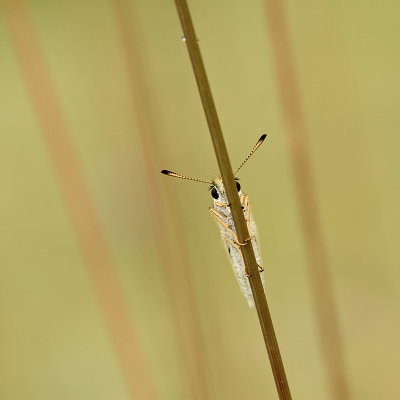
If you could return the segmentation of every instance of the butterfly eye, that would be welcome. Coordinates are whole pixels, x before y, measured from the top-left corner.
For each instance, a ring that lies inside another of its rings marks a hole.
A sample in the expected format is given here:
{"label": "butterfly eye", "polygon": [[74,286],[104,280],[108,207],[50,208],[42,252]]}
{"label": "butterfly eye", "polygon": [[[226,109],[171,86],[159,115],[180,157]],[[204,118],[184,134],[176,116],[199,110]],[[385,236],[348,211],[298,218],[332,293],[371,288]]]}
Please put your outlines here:
{"label": "butterfly eye", "polygon": [[240,191],[241,187],[240,183],[237,181],[236,180],[236,185],[238,192]]}
{"label": "butterfly eye", "polygon": [[213,187],[211,191],[211,194],[214,199],[218,199],[219,195],[215,187]]}

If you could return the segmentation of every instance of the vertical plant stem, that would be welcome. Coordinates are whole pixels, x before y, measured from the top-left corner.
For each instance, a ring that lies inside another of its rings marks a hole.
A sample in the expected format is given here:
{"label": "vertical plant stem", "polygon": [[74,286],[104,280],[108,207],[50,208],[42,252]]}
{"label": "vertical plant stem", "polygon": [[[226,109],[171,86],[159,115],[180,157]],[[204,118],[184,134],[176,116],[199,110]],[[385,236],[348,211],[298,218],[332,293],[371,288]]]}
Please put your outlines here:
{"label": "vertical plant stem", "polygon": [[328,372],[333,398],[337,400],[349,400],[349,391],[345,372],[343,351],[336,313],[332,286],[330,278],[328,257],[318,216],[318,205],[316,200],[308,151],[306,128],[301,107],[301,102],[295,72],[290,40],[285,17],[284,7],[281,1],[271,0],[266,0],[267,19],[275,63],[284,118],[290,150],[298,203],[302,221],[306,250],[308,258],[309,274],[312,286],[314,307],[316,311],[318,328],[324,357]]}
{"label": "vertical plant stem", "polygon": [[[207,121],[217,160],[231,210],[234,223],[239,240],[243,243],[249,238],[249,234],[241,207],[232,169],[212,95],[190,14],[186,0],[175,0],[185,39]],[[246,245],[241,247],[245,264],[251,275],[249,279],[261,328],[278,392],[280,399],[291,400],[291,395],[270,314],[258,269],[250,239]]]}

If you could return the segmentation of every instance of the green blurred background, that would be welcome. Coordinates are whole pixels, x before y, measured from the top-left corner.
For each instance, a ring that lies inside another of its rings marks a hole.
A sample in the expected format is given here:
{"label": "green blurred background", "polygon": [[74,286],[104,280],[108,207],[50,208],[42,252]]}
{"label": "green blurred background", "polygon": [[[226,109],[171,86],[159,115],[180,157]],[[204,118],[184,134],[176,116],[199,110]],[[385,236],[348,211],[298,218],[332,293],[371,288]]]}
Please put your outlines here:
{"label": "green blurred background", "polygon": [[[0,316],[0,398],[6,400],[83,399],[274,399],[277,395],[257,319],[240,293],[215,224],[207,212],[212,200],[205,185],[171,179],[158,173],[165,168],[208,180],[218,171],[214,153],[173,1],[99,1],[1,0],[0,5],[0,121],[1,139]],[[400,299],[399,132],[400,71],[398,2],[292,1],[283,3],[307,134],[319,218],[327,250],[351,399],[400,399],[399,374]],[[295,185],[268,27],[268,16],[264,1],[206,1],[189,2],[233,167],[239,164],[264,131],[269,135],[263,146],[240,173],[243,192],[250,194],[264,262],[267,295],[294,400],[332,398],[320,346]]]}

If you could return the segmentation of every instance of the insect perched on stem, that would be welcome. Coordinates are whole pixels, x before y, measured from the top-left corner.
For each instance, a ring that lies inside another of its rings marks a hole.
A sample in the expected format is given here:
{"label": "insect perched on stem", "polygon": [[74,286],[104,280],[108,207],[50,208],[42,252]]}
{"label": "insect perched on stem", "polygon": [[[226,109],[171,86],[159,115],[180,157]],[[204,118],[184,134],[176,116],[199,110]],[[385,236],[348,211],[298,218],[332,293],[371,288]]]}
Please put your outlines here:
{"label": "insect perched on stem", "polygon": [[[238,283],[243,294],[247,300],[250,307],[254,307],[254,301],[248,278],[249,274],[246,268],[241,250],[241,246],[246,244],[239,241],[233,221],[230,207],[221,177],[215,176],[211,182],[195,178],[188,177],[168,170],[163,170],[160,172],[168,176],[210,184],[210,188],[213,199],[213,207],[209,208],[211,215],[218,223],[222,237],[226,245],[227,249]],[[241,205],[243,210],[256,260],[258,267],[260,273],[264,271],[257,243],[256,234],[256,228],[254,220],[250,210],[250,203],[248,195],[242,193],[240,184],[237,177],[235,179]],[[234,176],[238,172],[264,141],[266,137],[265,133],[260,138],[252,150],[236,170]],[[261,279],[264,287],[264,281],[261,273]]]}

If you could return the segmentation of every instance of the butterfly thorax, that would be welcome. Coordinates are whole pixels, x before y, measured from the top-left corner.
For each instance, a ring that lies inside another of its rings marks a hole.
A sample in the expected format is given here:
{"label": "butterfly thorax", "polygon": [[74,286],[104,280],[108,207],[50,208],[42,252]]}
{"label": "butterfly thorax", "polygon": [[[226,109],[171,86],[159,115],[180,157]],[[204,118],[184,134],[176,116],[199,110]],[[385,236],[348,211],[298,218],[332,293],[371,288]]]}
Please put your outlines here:
{"label": "butterfly thorax", "polygon": [[[231,229],[235,229],[233,223],[231,211],[229,204],[224,186],[221,177],[214,176],[212,183],[216,190],[218,194],[218,198],[214,199],[213,203],[214,209],[218,211],[222,215],[225,217],[227,222]],[[243,195],[241,191],[239,191],[239,195],[242,197]]]}

